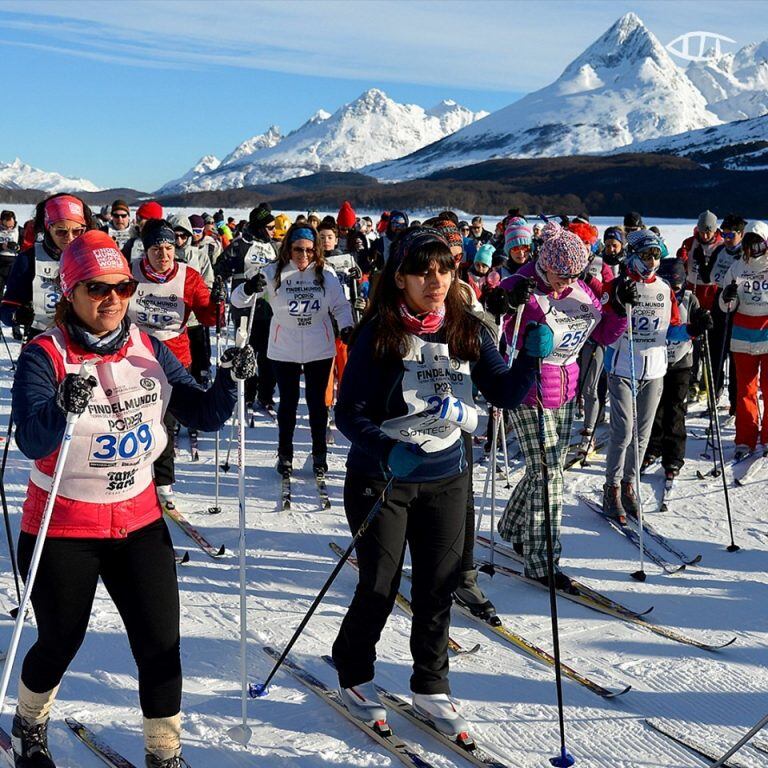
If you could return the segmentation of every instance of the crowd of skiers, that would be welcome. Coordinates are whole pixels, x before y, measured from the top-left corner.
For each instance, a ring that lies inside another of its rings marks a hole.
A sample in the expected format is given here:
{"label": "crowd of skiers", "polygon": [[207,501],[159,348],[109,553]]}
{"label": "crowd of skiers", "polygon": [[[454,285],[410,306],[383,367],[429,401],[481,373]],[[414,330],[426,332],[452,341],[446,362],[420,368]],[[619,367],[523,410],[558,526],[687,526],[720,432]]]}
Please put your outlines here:
{"label": "crowd of skiers", "polygon": [[[59,193],[39,203],[33,219],[21,227],[12,211],[0,212],[0,321],[25,342],[14,381],[12,417],[19,447],[34,462],[23,512],[18,558],[23,575],[41,557],[32,597],[39,633],[22,666],[12,741],[19,765],[52,766],[46,728],[58,686],[84,635],[97,579],[101,578],[124,618],[138,668],[148,767],[181,766],[179,612],[172,546],[161,514],[174,508],[174,436],[179,428],[218,430],[235,404],[235,379],[243,380],[247,406],[277,420],[277,472],[292,474],[301,375],[309,415],[313,472],[321,479],[328,472],[329,414],[350,443],[344,490],[345,515],[354,534],[379,498],[381,508],[357,544],[360,581],[333,648],[343,703],[365,721],[381,720],[384,712],[373,685],[376,642],[395,602],[407,545],[412,564],[414,707],[452,737],[469,728],[448,696],[448,631],[452,598],[491,621],[496,611],[478,585],[474,557],[473,446],[478,438],[495,455],[500,433],[511,427],[525,462],[525,474],[512,491],[497,530],[524,559],[526,576],[547,585],[552,564],[556,589],[574,591],[559,567],[564,473],[570,452],[585,460],[599,445],[607,446],[603,509],[621,523],[638,514],[637,475],[659,459],[668,478],[680,473],[685,457],[687,405],[707,390],[717,402],[725,386],[736,427],[735,457],[768,450],[768,418],[760,415],[759,394],[768,390],[768,224],[704,211],[675,255],[658,231],[634,212],[600,234],[587,217],[526,217],[512,210],[490,232],[479,215],[466,222],[449,210],[417,223],[401,210],[360,218],[346,201],[334,217],[311,211],[293,221],[262,202],[240,223],[223,213],[169,216],[155,200],[134,209],[120,199],[96,215],[75,195]],[[71,421],[74,431],[41,555],[34,553],[63,438]],[[228,348],[212,366],[211,328],[219,340],[247,317],[248,346]],[[480,400],[487,404],[488,434],[472,439],[481,418]],[[551,521],[553,560],[548,557],[546,519]],[[575,419],[582,421],[575,445],[571,441]]]}

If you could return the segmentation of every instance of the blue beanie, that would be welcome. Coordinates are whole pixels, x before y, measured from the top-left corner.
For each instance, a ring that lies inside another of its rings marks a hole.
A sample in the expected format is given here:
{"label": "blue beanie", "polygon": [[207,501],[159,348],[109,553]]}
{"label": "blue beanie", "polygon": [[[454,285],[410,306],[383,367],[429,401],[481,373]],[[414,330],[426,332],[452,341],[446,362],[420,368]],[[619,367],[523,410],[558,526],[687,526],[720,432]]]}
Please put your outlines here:
{"label": "blue beanie", "polygon": [[495,253],[495,247],[489,243],[485,243],[479,247],[474,258],[474,262],[484,264],[490,267],[492,264],[493,257]]}

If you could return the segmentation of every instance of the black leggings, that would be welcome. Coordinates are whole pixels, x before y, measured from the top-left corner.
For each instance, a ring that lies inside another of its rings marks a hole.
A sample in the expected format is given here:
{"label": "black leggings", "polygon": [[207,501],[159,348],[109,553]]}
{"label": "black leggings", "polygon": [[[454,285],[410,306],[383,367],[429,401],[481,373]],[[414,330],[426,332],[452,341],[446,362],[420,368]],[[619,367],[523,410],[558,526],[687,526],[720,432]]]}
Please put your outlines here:
{"label": "black leggings", "polygon": [[[360,572],[358,586],[333,647],[333,658],[337,667],[341,687],[349,687],[373,680],[377,641],[393,607],[400,583],[406,543],[410,549],[412,568],[411,600],[414,614],[411,629],[410,647],[413,660],[411,691],[424,694],[450,693],[448,679],[448,640],[452,594],[458,583],[466,523],[468,472],[453,477],[424,483],[394,482],[383,506],[357,544],[356,550]],[[356,532],[386,484],[386,480],[358,475],[348,471],[344,489],[345,512],[352,532]]]}
{"label": "black leggings", "polygon": [[[85,637],[98,581],[100,577],[119,612],[126,628],[131,649],[138,668],[139,694],[142,711],[146,718],[170,717],[180,711],[182,680],[180,656],[179,601],[174,554],[169,533],[162,518],[130,534],[123,539],[48,538],[45,542],[31,598],[38,629],[37,639],[24,658],[21,675],[24,684],[33,692],[44,693],[58,685]],[[21,572],[26,580],[37,536],[21,532],[19,536],[18,555]]]}
{"label": "black leggings", "polygon": [[325,404],[325,393],[330,373],[333,358],[327,358],[302,364],[290,362],[272,361],[280,396],[277,417],[279,432],[278,452],[280,456],[293,458],[293,442],[300,391],[299,387],[300,377],[303,368],[305,380],[305,396],[309,413],[309,418],[312,440],[312,455],[324,457],[327,451],[326,442],[326,434],[328,410]]}

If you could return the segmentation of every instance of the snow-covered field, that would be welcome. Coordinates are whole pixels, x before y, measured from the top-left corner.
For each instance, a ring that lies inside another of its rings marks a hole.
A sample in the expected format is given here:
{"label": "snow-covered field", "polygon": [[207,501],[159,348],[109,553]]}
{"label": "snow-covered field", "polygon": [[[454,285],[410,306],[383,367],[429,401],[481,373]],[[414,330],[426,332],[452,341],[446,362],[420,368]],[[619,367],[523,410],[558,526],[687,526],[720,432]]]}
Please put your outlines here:
{"label": "snow-covered field", "polygon": [[[640,628],[560,599],[559,604],[563,661],[608,687],[633,687],[622,699],[604,700],[568,679],[563,682],[568,746],[584,768],[673,768],[701,765],[700,759],[650,730],[643,718],[658,717],[674,720],[699,738],[724,748],[768,710],[768,619],[766,615],[768,527],[764,512],[765,475],[731,494],[738,553],[725,552],[728,536],[720,482],[696,480],[694,472],[712,465],[698,457],[704,442],[691,442],[676,497],[668,514],[648,514],[654,525],[690,555],[703,554],[701,564],[671,577],[646,561],[648,581],[642,585],[628,577],[637,567],[637,550],[576,498],[576,492],[595,493],[602,483],[602,457],[592,467],[568,473],[563,533],[563,566],[572,575],[639,611],[654,606],[650,619],[711,643],[737,637],[735,645],[713,653],[667,640]],[[229,766],[388,766],[393,758],[287,675],[279,672],[268,697],[248,703],[253,738],[246,749],[225,734],[239,719],[238,587],[236,469],[222,475],[223,514],[211,516],[205,511],[213,497],[213,439],[201,439],[201,462],[190,463],[183,432],[177,484],[181,510],[215,545],[224,544],[228,554],[214,562],[171,522],[172,535],[179,552],[188,551],[192,560],[179,569],[184,672],[185,755],[194,768]],[[303,410],[297,433],[297,471],[293,484],[294,511],[278,511],[279,479],[273,468],[277,428],[266,418],[247,430],[248,673],[253,681],[264,680],[272,664],[259,648],[266,643],[282,648],[336,562],[327,543],[347,544],[349,536],[341,505],[346,441],[340,436],[330,450],[331,511],[320,511],[311,472],[307,417]],[[455,614],[451,635],[466,648],[480,642],[479,653],[452,660],[451,687],[481,741],[510,767],[548,766],[547,758],[559,752],[554,672],[468,619]],[[135,669],[119,617],[104,590],[99,589],[87,638],[62,685],[50,736],[58,766],[98,766],[98,760],[72,739],[62,721],[70,714],[90,724],[137,765],[143,760]],[[547,593],[498,574],[480,579],[508,627],[544,649],[552,650]],[[295,648],[294,656],[328,684],[334,684],[334,673],[318,656],[328,652],[356,583],[353,571],[344,568]],[[378,679],[393,690],[407,696],[409,672],[409,619],[395,610],[379,645]],[[29,462],[12,445],[5,477],[13,528],[17,531]],[[398,734],[421,744],[427,758],[436,766],[462,766],[465,762],[393,715]],[[16,603],[6,545],[3,541],[0,589],[7,610]],[[2,425],[7,423],[11,375],[4,348],[0,364]],[[759,768],[768,758],[750,748],[733,764]],[[662,480],[658,472],[643,481],[644,495],[658,498]],[[479,507],[486,470],[480,465],[474,478]],[[0,644],[7,645],[12,625],[4,612]],[[22,653],[34,639],[34,628],[27,626],[22,637]],[[703,432],[704,418],[694,415],[690,424]],[[499,513],[507,492],[500,481]],[[727,445],[731,449],[733,431],[725,429]],[[4,727],[9,727],[10,705],[4,713]]]}

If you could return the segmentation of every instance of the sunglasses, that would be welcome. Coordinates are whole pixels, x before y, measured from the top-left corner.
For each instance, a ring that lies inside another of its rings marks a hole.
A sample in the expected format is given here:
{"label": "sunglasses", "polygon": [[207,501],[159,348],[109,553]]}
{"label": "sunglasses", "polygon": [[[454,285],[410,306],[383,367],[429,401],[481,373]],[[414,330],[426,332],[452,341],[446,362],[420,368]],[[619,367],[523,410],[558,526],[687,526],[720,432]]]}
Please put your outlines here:
{"label": "sunglasses", "polygon": [[101,300],[110,295],[113,290],[120,299],[127,299],[133,296],[137,288],[138,282],[134,280],[127,280],[119,283],[89,282],[85,284],[86,290],[89,297],[93,300]]}
{"label": "sunglasses", "polygon": [[274,231],[276,228],[277,227],[273,224],[265,226],[267,227],[264,228],[269,231]]}
{"label": "sunglasses", "polygon": [[304,248],[292,246],[291,251],[293,253],[300,254],[312,255],[316,252],[314,248]]}
{"label": "sunglasses", "polygon": [[181,239],[186,240],[190,236],[186,233],[182,232],[175,232],[175,239]]}
{"label": "sunglasses", "polygon": [[740,233],[736,232],[724,231],[723,230],[722,235],[724,239],[733,239]]}
{"label": "sunglasses", "polygon": [[121,219],[128,218],[130,214],[124,213],[114,213],[114,212],[111,214],[112,218],[117,218]]}
{"label": "sunglasses", "polygon": [[201,235],[204,231],[204,229],[202,228],[193,228],[192,232],[196,235]]}

